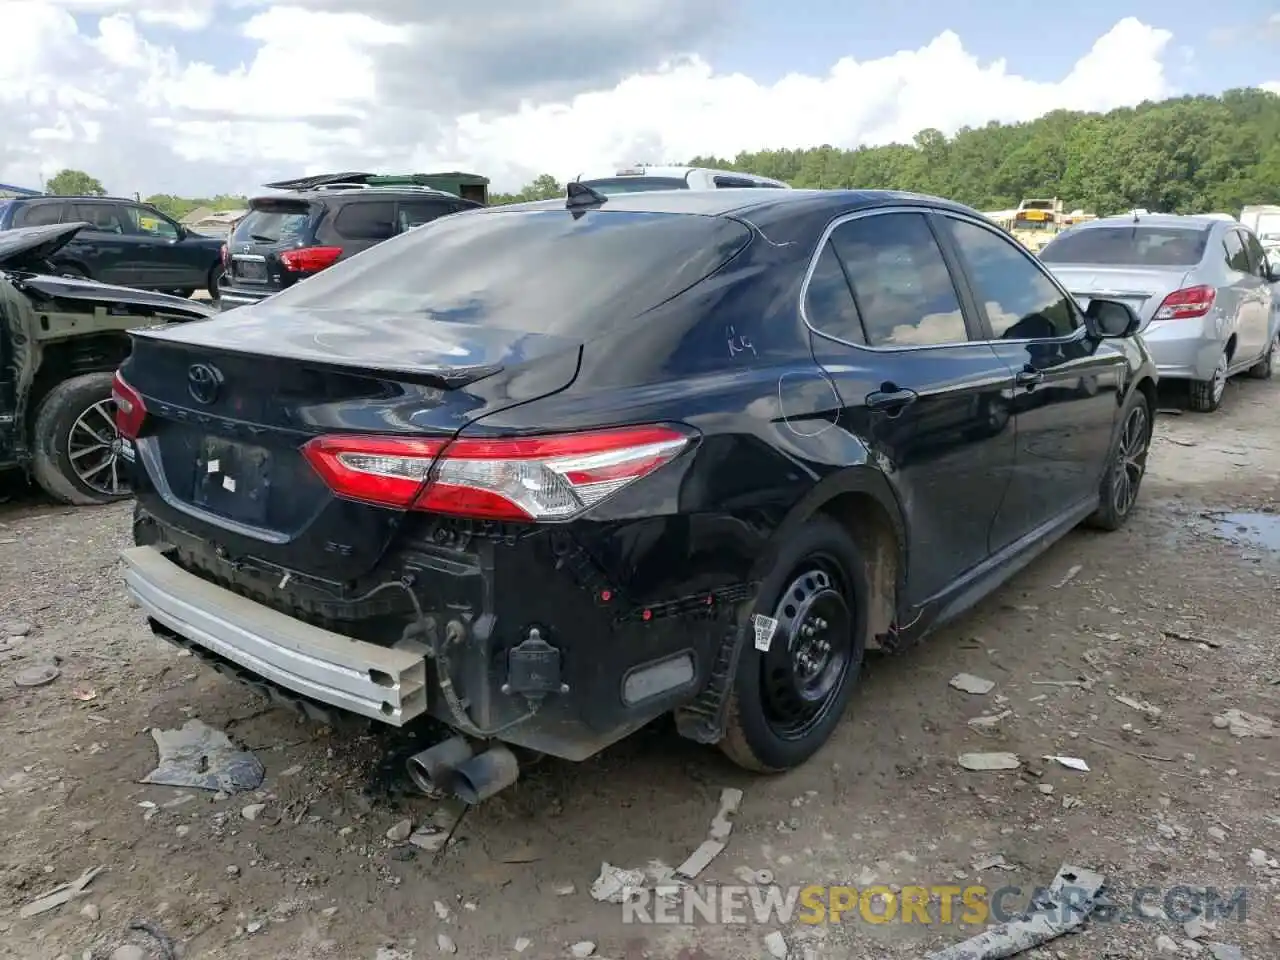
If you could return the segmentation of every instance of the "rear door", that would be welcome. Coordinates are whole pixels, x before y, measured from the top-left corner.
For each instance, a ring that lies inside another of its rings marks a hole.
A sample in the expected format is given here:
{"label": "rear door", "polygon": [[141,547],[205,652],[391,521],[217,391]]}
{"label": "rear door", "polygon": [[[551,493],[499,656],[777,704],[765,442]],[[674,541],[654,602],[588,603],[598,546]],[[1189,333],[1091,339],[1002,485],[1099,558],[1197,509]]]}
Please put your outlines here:
{"label": "rear door", "polygon": [[1013,410],[1016,433],[1016,468],[991,530],[992,550],[1002,549],[1045,524],[1053,522],[1097,494],[1119,410],[1118,395],[1124,388],[1127,367],[1121,351],[1086,337],[1083,316],[1071,295],[1059,286],[1041,264],[1020,245],[992,226],[949,212],[939,217],[962,265],[993,350],[1012,373],[1015,383]]}
{"label": "rear door", "polygon": [[1269,346],[1271,338],[1273,303],[1272,287],[1266,276],[1266,254],[1253,232],[1243,229],[1236,229],[1245,247],[1250,271],[1248,278],[1241,282],[1246,290],[1243,299],[1240,325],[1236,350],[1234,359],[1241,364],[1249,364],[1261,358]]}
{"label": "rear door", "polygon": [[868,442],[887,462],[885,472],[895,491],[914,542],[927,545],[909,553],[907,584],[912,605],[935,595],[989,556],[988,531],[1010,479],[1014,461],[1014,437],[1007,406],[1014,386],[1011,371],[982,340],[973,309],[956,285],[926,210],[881,211],[837,221],[815,263],[806,292],[804,310],[811,329],[814,357],[834,381],[842,403],[841,427]]}
{"label": "rear door", "polygon": [[125,221],[117,205],[108,201],[78,200],[71,204],[70,217],[64,216],[64,220],[85,221],[91,225],[76,235],[64,249],[66,258],[83,264],[93,278],[106,283],[125,285],[140,285],[142,273],[126,231]]}

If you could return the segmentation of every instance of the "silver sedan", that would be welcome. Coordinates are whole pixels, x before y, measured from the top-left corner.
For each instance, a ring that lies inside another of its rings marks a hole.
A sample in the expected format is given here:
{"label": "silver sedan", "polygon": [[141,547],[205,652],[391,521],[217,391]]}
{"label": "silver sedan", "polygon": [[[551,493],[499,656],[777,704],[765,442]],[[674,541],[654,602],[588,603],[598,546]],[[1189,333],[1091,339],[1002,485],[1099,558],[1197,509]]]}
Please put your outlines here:
{"label": "silver sedan", "polygon": [[1040,258],[1085,307],[1092,297],[1126,301],[1140,315],[1142,336],[1155,359],[1161,378],[1190,380],[1191,407],[1209,413],[1220,406],[1227,379],[1241,371],[1262,379],[1270,378],[1280,335],[1280,299],[1271,285],[1280,279],[1280,261],[1269,260],[1254,233],[1237,222],[1201,216],[1129,215],[1086,222],[1061,233],[1040,252]]}

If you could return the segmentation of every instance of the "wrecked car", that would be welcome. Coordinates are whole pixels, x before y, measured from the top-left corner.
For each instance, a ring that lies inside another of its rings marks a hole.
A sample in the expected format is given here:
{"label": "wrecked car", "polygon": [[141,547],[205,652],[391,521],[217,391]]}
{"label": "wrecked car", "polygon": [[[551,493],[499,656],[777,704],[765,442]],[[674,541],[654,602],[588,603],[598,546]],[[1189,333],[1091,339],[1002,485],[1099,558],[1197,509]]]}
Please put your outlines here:
{"label": "wrecked car", "polygon": [[130,495],[122,467],[112,391],[112,374],[129,352],[128,329],[153,323],[192,320],[216,315],[209,307],[181,298],[55,274],[49,260],[87,224],[69,223],[0,231],[0,471],[22,470],[55,499],[75,505],[104,504]]}
{"label": "wrecked car", "polygon": [[1081,522],[1118,530],[1136,502],[1150,442],[1156,379],[1130,307],[1096,298],[1085,312],[1027,251],[971,210],[942,200],[879,191],[715,190],[607,195],[570,183],[566,198],[442,216],[265,300],[206,323],[139,329],[115,383],[120,428],[135,455],[135,546],[122,551],[127,586],[157,634],[306,715],[356,714],[397,728],[431,716],[457,733],[409,761],[418,783],[476,802],[517,779],[515,747],[580,761],[666,713],[686,738],[718,745],[743,768],[774,772],[799,766],[828,740],[849,701],[868,647],[900,649],[973,604]]}

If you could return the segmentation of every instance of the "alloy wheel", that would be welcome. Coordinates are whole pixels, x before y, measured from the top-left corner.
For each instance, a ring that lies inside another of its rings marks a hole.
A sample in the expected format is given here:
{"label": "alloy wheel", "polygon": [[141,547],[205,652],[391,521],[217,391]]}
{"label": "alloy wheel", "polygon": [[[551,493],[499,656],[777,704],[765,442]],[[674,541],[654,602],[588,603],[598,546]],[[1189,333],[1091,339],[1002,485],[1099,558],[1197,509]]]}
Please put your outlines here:
{"label": "alloy wheel", "polygon": [[853,661],[853,615],[834,575],[835,564],[825,558],[818,558],[806,565],[783,593],[772,615],[779,624],[769,651],[762,657],[762,699],[768,725],[779,738],[798,741],[824,719],[840,692]]}
{"label": "alloy wheel", "polygon": [[79,481],[95,493],[116,497],[129,493],[129,488],[121,472],[120,455],[122,443],[115,421],[115,405],[113,400],[102,400],[90,406],[72,424],[67,441],[67,453],[72,469]]}
{"label": "alloy wheel", "polygon": [[1138,405],[1131,410],[1123,426],[1116,458],[1114,480],[1112,485],[1113,501],[1117,513],[1122,516],[1126,515],[1136,500],[1140,483],[1145,471],[1149,446],[1150,421],[1145,406]]}

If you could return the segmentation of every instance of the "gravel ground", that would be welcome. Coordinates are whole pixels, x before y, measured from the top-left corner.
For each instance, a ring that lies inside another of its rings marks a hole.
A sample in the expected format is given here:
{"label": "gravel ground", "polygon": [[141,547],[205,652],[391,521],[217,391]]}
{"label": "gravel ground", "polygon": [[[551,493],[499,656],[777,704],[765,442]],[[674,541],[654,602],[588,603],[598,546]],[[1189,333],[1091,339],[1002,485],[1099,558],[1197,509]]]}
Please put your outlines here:
{"label": "gravel ground", "polygon": [[[766,935],[781,932],[796,957],[913,958],[977,931],[961,923],[873,924],[851,915],[839,924],[624,924],[621,907],[594,902],[588,891],[603,862],[641,868],[653,858],[676,865],[705,839],[724,787],[745,791],[729,844],[699,879],[733,884],[740,868],[769,869],[776,884],[982,884],[1034,890],[1066,862],[1105,874],[1113,901],[1123,906],[1140,887],[1247,888],[1247,909],[1208,928],[1157,916],[1098,922],[1026,956],[1072,960],[1182,956],[1280,956],[1280,740],[1218,726],[1230,708],[1280,721],[1280,674],[1275,609],[1280,590],[1280,383],[1232,382],[1221,413],[1162,417],[1139,510],[1119,535],[1073,533],[963,620],[904,656],[872,660],[841,730],[812,762],[789,775],[754,779],[660,724],[581,766],[547,760],[530,768],[517,786],[465,817],[443,859],[385,836],[406,818],[416,826],[442,815],[440,804],[401,792],[398,771],[404,741],[304,725],[152,638],[124,595],[115,553],[127,543],[129,506],[73,511],[25,497],[0,508],[0,622],[0,690],[0,958],[111,958],[428,958],[568,957],[574,944],[590,940],[596,957],[699,960],[769,956]],[[233,796],[139,784],[157,759],[149,728],[173,728],[196,717],[254,751],[267,770],[259,791]],[[22,918],[19,907],[93,867],[103,868],[77,900],[37,916]],[[969,772],[956,757],[974,751],[1012,751],[1024,761],[1019,771]],[[13,683],[20,670],[56,661],[61,673],[49,684],[28,690]],[[995,682],[986,694],[965,694],[947,682],[963,671]],[[1087,774],[1041,759],[1052,754],[1085,759]],[[1001,717],[985,727],[968,723],[980,715]]]}

